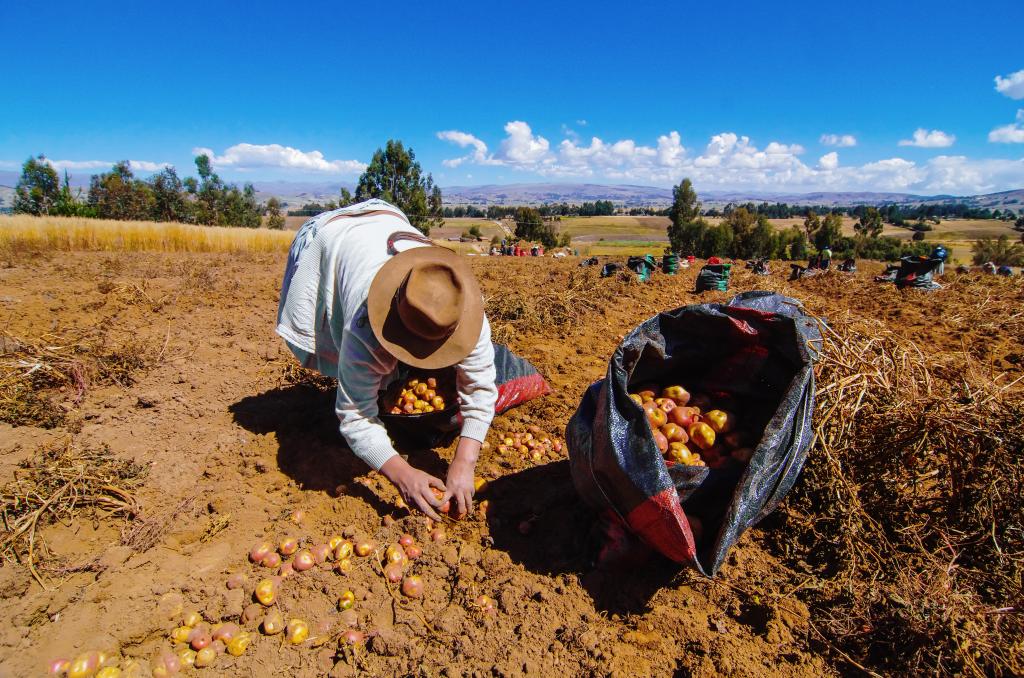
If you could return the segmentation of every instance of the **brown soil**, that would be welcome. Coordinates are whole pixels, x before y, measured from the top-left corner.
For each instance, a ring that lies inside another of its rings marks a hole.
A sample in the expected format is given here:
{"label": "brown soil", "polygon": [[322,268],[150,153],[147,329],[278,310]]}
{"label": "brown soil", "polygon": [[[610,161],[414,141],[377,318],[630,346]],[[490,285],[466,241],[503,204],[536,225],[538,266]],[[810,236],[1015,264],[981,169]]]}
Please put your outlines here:
{"label": "brown soil", "polygon": [[[35,582],[23,563],[0,566],[0,598],[11,622],[0,631],[0,675],[41,675],[48,660],[96,649],[146,661],[171,644],[168,635],[184,610],[197,609],[211,622],[238,618],[263,570],[246,560],[252,544],[291,535],[319,543],[334,534],[371,538],[383,546],[408,531],[423,545],[424,555],[412,568],[426,580],[426,597],[413,602],[387,586],[374,557],[359,559],[348,577],[320,568],[284,580],[278,605],[287,615],[304,617],[327,641],[319,647],[290,647],[278,637],[260,636],[243,657],[221,656],[209,674],[382,675],[830,675],[851,670],[838,653],[823,655],[815,621],[795,592],[807,582],[799,567],[765,545],[772,527],[759,527],[743,537],[718,577],[710,581],[655,559],[624,575],[611,576],[592,570],[591,514],[577,503],[565,460],[541,464],[496,457],[493,444],[482,456],[478,474],[489,479],[490,514],[447,524],[447,541],[431,544],[425,520],[396,507],[394,489],[344,449],[334,421],[332,392],[295,374],[291,358],[273,331],[283,257],[82,253],[32,258],[0,271],[6,333],[24,341],[101,330],[112,344],[136,347],[147,363],[130,384],[96,382],[76,404],[70,390],[56,395],[65,423],[52,429],[0,424],[0,487],[42,446],[68,440],[82,448],[101,448],[149,467],[134,519],[83,512],[73,521],[45,526],[36,537],[36,565],[49,590]],[[623,279],[603,280],[569,260],[474,260],[489,303],[496,337],[535,364],[551,383],[554,393],[496,418],[493,431],[520,430],[531,423],[560,436],[585,387],[604,375],[608,357],[623,334],[656,311],[705,300],[721,300],[743,289],[772,288],[797,296],[817,315],[877,317],[894,331],[923,344],[938,363],[971,357],[975,369],[1021,376],[1020,320],[986,313],[994,297],[1021,290],[1003,281],[961,289],[953,277],[946,295],[902,296],[890,286],[875,286],[866,271],[839,285],[835,274],[788,284],[785,270],[761,279],[738,270],[731,293],[692,294],[694,269],[642,285]],[[357,626],[372,636],[366,647],[339,649],[335,636],[344,628],[335,604],[345,588],[356,593]],[[451,448],[412,453],[413,463],[442,476]],[[497,599],[497,613],[485,614],[472,603],[481,592]],[[553,297],[542,308],[523,301],[543,298],[553,290],[568,290],[570,304]],[[229,592],[224,580],[230,572],[246,573],[247,587]],[[963,299],[951,315],[943,300],[954,293]],[[300,507],[306,516],[296,525],[289,514]],[[513,313],[509,296],[524,303]]]}

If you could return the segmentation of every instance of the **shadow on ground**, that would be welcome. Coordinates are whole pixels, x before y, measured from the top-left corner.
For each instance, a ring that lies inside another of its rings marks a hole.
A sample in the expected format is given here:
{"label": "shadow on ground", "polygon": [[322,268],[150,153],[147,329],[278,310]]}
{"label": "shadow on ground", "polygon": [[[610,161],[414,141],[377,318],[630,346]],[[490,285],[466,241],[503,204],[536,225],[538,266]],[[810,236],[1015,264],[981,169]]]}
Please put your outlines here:
{"label": "shadow on ground", "polygon": [[[385,503],[360,483],[351,481],[369,471],[368,466],[351,452],[338,431],[338,423],[334,410],[335,393],[306,385],[293,385],[272,389],[257,395],[247,396],[228,407],[236,423],[252,433],[263,435],[275,433],[278,443],[277,462],[281,471],[296,481],[302,490],[318,491],[333,495],[339,486],[345,485],[347,494],[361,498],[382,514],[394,510],[393,506]],[[431,450],[418,450],[413,453],[416,466],[434,474],[443,473],[448,465]]]}
{"label": "shadow on ground", "polygon": [[645,612],[654,593],[673,581],[680,568],[638,542],[631,544],[630,557],[613,565],[597,564],[597,556],[604,539],[603,523],[596,514],[583,504],[572,483],[567,460],[528,469],[496,479],[490,483],[483,498],[491,499],[488,520],[495,548],[506,551],[513,560],[533,572],[549,576],[564,574],[576,575],[599,610],[620,614]]}

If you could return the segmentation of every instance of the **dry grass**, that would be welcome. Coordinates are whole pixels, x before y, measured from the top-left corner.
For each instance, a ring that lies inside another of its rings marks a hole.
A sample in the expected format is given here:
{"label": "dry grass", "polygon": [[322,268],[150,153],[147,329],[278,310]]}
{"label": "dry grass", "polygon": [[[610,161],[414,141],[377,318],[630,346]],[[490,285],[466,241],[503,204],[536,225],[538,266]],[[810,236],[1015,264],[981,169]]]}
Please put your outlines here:
{"label": "dry grass", "polygon": [[787,529],[779,532],[773,547],[788,559],[804,563],[809,576],[802,594],[824,634],[858,663],[895,674],[970,675],[1020,675],[1024,668],[1024,598],[1021,585],[1024,575],[1024,400],[1016,384],[971,370],[969,360],[955,366],[930,359],[912,342],[893,334],[880,322],[849,315],[830,318],[818,371],[817,448],[810,457],[802,479],[785,506]]}
{"label": "dry grass", "polygon": [[0,491],[0,509],[2,513],[3,531],[0,535],[0,560],[24,562],[40,586],[48,588],[35,567],[34,561],[40,545],[37,539],[37,528],[57,522],[71,523],[82,510],[103,511],[110,515],[133,516],[138,510],[133,493],[145,476],[147,469],[133,462],[117,459],[106,446],[99,449],[79,449],[69,441],[39,448],[30,460],[21,464],[12,481]]}
{"label": "dry grass", "polygon": [[0,217],[0,252],[11,258],[22,253],[56,251],[146,251],[172,252],[273,253],[287,252],[294,235],[291,231],[197,226],[175,223],[163,223],[17,215]]}

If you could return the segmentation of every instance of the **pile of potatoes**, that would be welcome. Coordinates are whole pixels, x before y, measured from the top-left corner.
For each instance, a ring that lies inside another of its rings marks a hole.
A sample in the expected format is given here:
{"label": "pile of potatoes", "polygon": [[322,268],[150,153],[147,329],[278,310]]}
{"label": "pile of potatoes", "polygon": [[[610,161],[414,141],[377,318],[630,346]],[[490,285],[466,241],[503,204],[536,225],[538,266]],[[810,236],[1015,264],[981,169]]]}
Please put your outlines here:
{"label": "pile of potatoes", "polygon": [[702,395],[692,396],[682,385],[670,385],[658,390],[654,387],[641,387],[629,396],[645,413],[655,444],[669,462],[682,465],[719,467],[727,463],[748,463],[753,455],[753,447],[757,440],[754,434],[738,426],[738,417],[733,404],[730,409],[715,406],[710,397]]}

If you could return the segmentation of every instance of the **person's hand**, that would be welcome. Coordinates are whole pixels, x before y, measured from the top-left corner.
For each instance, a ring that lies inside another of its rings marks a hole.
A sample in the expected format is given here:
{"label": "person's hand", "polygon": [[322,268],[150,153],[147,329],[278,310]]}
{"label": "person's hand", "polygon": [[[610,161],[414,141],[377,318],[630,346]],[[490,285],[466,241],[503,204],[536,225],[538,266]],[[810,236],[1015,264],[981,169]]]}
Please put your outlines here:
{"label": "person's hand", "polygon": [[474,481],[474,470],[475,464],[456,458],[449,468],[445,493],[441,501],[442,504],[450,498],[454,500],[455,506],[454,516],[460,518],[468,513],[472,508],[472,500],[475,492]]}
{"label": "person's hand", "polygon": [[[445,484],[439,479],[413,467],[400,456],[395,455],[379,469],[397,489],[409,506],[414,506],[434,520],[441,521],[441,516],[434,510],[444,503],[435,498],[431,488],[435,487],[442,491],[446,490]],[[472,478],[469,483],[472,487]]]}

